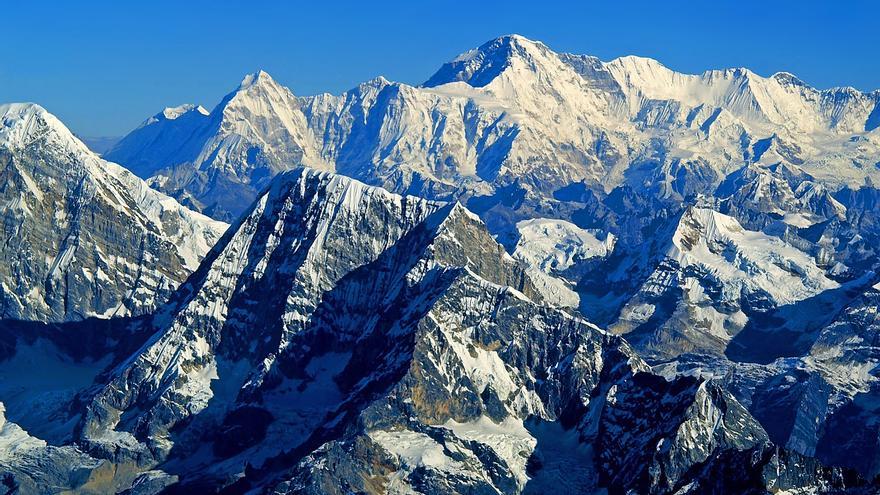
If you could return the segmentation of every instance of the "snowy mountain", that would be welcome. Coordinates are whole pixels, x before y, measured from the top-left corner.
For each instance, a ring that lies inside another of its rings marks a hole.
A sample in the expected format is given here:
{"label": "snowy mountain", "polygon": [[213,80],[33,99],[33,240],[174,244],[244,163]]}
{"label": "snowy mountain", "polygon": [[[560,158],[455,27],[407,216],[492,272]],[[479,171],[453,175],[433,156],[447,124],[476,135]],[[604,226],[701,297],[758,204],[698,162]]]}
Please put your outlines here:
{"label": "snowy mountain", "polygon": [[[220,490],[283,493],[501,493],[582,492],[699,493],[738,483],[756,490],[845,490],[858,494],[869,488],[855,472],[830,467],[768,443],[767,433],[733,396],[713,382],[684,376],[667,379],[653,373],[625,341],[561,310],[544,305],[524,269],[495,242],[482,222],[460,205],[400,196],[334,174],[299,168],[280,175],[165,306],[147,318],[122,323],[111,334],[125,337],[130,356],[116,347],[104,363],[77,362],[90,371],[70,400],[77,406],[43,424],[7,411],[0,437],[5,486],[24,490],[52,486],[76,490],[189,493]],[[28,433],[31,427],[76,439],[51,446]],[[30,347],[19,342],[12,359]],[[64,479],[65,468],[79,474]]]}
{"label": "snowy mountain", "polygon": [[[878,107],[880,92],[862,93],[848,87],[816,91],[786,72],[764,78],[744,69],[715,70],[698,75],[679,74],[650,59],[626,56],[606,63],[589,56],[555,53],[543,44],[513,34],[493,40],[445,64],[419,88],[379,78],[341,94],[297,98],[262,72],[246,77],[244,83],[207,116],[200,112],[191,119],[152,118],[122,141],[107,157],[135,169],[163,190],[222,216],[239,213],[249,201],[222,196],[226,190],[252,199],[267,176],[303,163],[336,171],[393,190],[437,198],[465,195],[498,197],[504,187],[514,185],[533,203],[547,202],[557,189],[581,181],[601,196],[624,184],[662,198],[679,199],[711,189],[747,163],[797,165],[833,191],[845,184],[858,188],[867,177],[880,178],[875,162],[880,150]],[[281,136],[266,137],[265,128],[278,128]]]}
{"label": "snowy mountain", "polygon": [[[656,371],[668,376],[690,375],[710,378],[734,395],[764,427],[771,441],[830,465],[848,466],[872,478],[880,471],[880,446],[877,441],[877,396],[878,390],[876,341],[878,294],[876,284],[856,295],[850,304],[835,313],[819,306],[832,314],[819,316],[821,331],[802,334],[789,332],[776,339],[772,334],[760,336],[763,345],[771,350],[781,345],[799,344],[800,350],[791,357],[778,358],[767,364],[740,362],[689,354],[655,367]],[[807,304],[798,308],[803,311],[811,311]],[[813,316],[820,311],[811,310]]]}
{"label": "snowy mountain", "polygon": [[0,174],[3,186],[0,190],[0,214],[4,225],[0,256],[0,321],[8,319],[51,321],[75,320],[94,316],[107,317],[143,313],[155,307],[197,267],[202,258],[225,230],[226,225],[184,208],[173,199],[155,191],[122,167],[100,159],[75,138],[61,122],[42,108],[33,104],[0,104]]}
{"label": "snowy mountain", "polygon": [[[609,60],[554,52],[543,44],[512,34],[491,41],[446,63],[420,87],[374,78],[342,94],[298,97],[262,71],[252,74],[210,111],[191,104],[168,108],[143,122],[100,160],[45,111],[34,105],[0,105],[1,210],[6,231],[0,271],[0,485],[27,493],[51,488],[96,493],[548,493],[876,493],[880,464],[878,315],[880,259],[880,92],[812,88],[786,72],[763,77],[745,69],[714,70],[695,75],[677,73],[653,60],[633,56]],[[179,204],[235,224],[221,237],[225,226]]]}
{"label": "snowy mountain", "polygon": [[289,90],[279,85],[263,71],[245,77],[237,89],[225,97],[210,113],[200,106],[190,104],[166,109],[146,121],[105,154],[106,158],[123,164],[158,188],[171,194],[185,204],[227,221],[235,219],[253,200],[275,174],[301,164],[321,167],[323,163],[317,152],[318,145],[308,128],[298,102]]}
{"label": "snowy mountain", "polygon": [[[659,252],[652,269],[619,311],[619,317],[608,328],[614,332],[628,335],[628,340],[645,353],[660,358],[671,358],[687,352],[723,354],[736,336],[754,320],[761,326],[768,326],[764,320],[778,308],[791,308],[811,298],[814,310],[820,294],[838,289],[841,284],[829,278],[812,257],[779,239],[760,232],[746,230],[736,219],[707,208],[690,208],[682,214],[664,250]],[[803,331],[812,318],[802,309],[787,322],[787,329]],[[634,282],[633,272],[616,270],[608,274],[608,282],[620,286]],[[766,344],[759,351],[768,352]]]}
{"label": "snowy mountain", "polygon": [[613,235],[605,233],[605,238],[601,241],[592,233],[582,229],[571,223],[563,220],[537,218],[517,223],[518,239],[511,255],[528,267],[530,276],[546,300],[560,306],[577,308],[581,301],[571,283],[566,283],[566,279],[578,279],[578,274],[572,272],[589,259],[606,257],[613,251],[615,239]]}
{"label": "snowy mountain", "polygon": [[[706,207],[735,219],[744,229],[777,238],[812,259],[815,267],[802,283],[828,289],[822,277],[848,281],[874,268],[873,243],[878,231],[869,206],[867,221],[846,206],[858,189],[871,196],[880,153],[876,114],[879,93],[861,93],[849,88],[814,90],[787,73],[764,78],[744,69],[709,71],[695,76],[677,73],[648,58],[624,57],[607,62],[588,56],[556,53],[541,43],[513,35],[495,39],[446,63],[419,88],[378,78],[342,94],[286,99],[303,140],[318,145],[313,154],[339,173],[396,191],[443,200],[458,198],[479,215],[512,255],[532,266],[531,275],[548,301],[579,309],[592,320],[607,324],[640,316],[618,314],[625,301],[634,297],[635,288],[622,286],[642,283],[656,267],[645,265],[644,259],[663,260],[668,243],[645,255],[645,246],[661,236],[666,241],[688,206]],[[742,312],[716,300],[710,313],[698,308],[716,295],[691,296],[697,298],[669,313],[691,312],[721,340],[710,346],[715,352],[747,322]],[[617,256],[584,257],[576,241],[549,241],[557,236],[574,240],[584,230],[599,238],[614,237]],[[539,231],[550,238],[529,245],[520,228],[541,218],[568,227]],[[196,186],[173,190],[160,185],[168,173],[153,175],[153,184],[180,198]],[[570,259],[564,269],[550,268],[545,260]],[[604,284],[615,277],[628,282],[610,287]],[[768,284],[789,283],[783,278],[768,277]],[[743,284],[722,280],[732,291]],[[137,149],[120,145],[115,154]],[[609,275],[615,262],[622,271]],[[740,279],[752,273],[736,269]],[[158,148],[175,145],[167,139]],[[772,306],[787,303],[770,298]],[[530,248],[545,254],[526,254]],[[638,276],[624,270],[637,268]]]}

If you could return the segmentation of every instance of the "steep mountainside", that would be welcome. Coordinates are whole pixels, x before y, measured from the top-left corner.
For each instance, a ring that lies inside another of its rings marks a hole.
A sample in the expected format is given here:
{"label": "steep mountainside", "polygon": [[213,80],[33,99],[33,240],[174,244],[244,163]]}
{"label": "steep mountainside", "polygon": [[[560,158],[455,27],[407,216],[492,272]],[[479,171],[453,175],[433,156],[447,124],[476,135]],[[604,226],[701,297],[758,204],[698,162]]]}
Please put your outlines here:
{"label": "steep mountainside", "polygon": [[[654,368],[666,376],[700,376],[711,379],[733,394],[763,426],[773,442],[828,464],[854,468],[869,477],[875,477],[880,471],[880,445],[877,441],[878,387],[877,366],[878,362],[877,339],[878,290],[875,284],[834,315],[830,315],[832,322],[823,324],[820,331],[805,335],[793,332],[783,335],[791,341],[800,341],[808,347],[797,356],[777,359],[768,364],[733,362],[688,353]],[[761,336],[770,350],[779,345],[772,334]]]}
{"label": "steep mountainside", "polygon": [[263,71],[245,77],[236,90],[228,95],[209,113],[199,106],[187,105],[167,109],[146,121],[105,155],[106,159],[121,163],[145,179],[152,177],[151,184],[176,197],[185,204],[227,221],[235,219],[253,200],[275,174],[301,164],[320,167],[323,163],[318,152],[319,146],[307,126],[298,101],[289,90],[278,84]]}
{"label": "steep mountainside", "polygon": [[[0,486],[25,493],[46,490],[146,493],[564,493],[877,493],[880,470],[880,342],[877,335],[880,269],[880,92],[812,88],[786,72],[763,77],[743,68],[682,75],[650,59],[628,56],[605,62],[591,56],[556,53],[544,44],[511,34],[457,56],[418,87],[375,78],[339,95],[296,96],[262,71],[249,75],[210,112],[196,104],[164,109],[105,154],[145,180],[87,151],[55,118],[33,105],[0,105],[0,207],[5,229],[0,259]],[[147,184],[212,217],[237,222],[220,238],[226,225],[191,212]]]}
{"label": "steep mountainside", "polygon": [[8,319],[51,321],[75,320],[95,316],[119,316],[142,313],[155,307],[194,269],[227,226],[187,209],[173,199],[155,191],[122,167],[102,160],[92,153],[53,116],[35,104],[9,104],[0,106],[0,214],[3,230],[0,245],[0,321]]}
{"label": "steep mountainside", "polygon": [[[228,491],[267,493],[589,493],[606,489],[612,493],[699,493],[736,484],[755,490],[833,490],[866,493],[866,483],[850,471],[829,468],[768,443],[766,432],[734,397],[714,383],[691,377],[663,378],[654,374],[623,340],[567,313],[544,305],[525,271],[492,239],[482,222],[461,206],[396,195],[330,173],[301,169],[281,174],[162,309],[122,333],[137,341],[135,328],[153,333],[129,358],[117,358],[73,399],[85,413],[60,421],[77,437],[74,445],[48,446],[11,421],[0,430],[0,445],[15,445],[0,456],[8,487],[128,488],[135,493]],[[78,475],[64,479],[59,473],[72,466]]]}
{"label": "steep mountainside", "polygon": [[[621,287],[635,283],[638,288],[628,298],[610,328],[614,332],[628,335],[628,340],[645,353],[656,357],[669,358],[687,352],[723,354],[732,340],[747,326],[766,325],[765,321],[774,310],[783,311],[795,308],[785,320],[789,331],[806,331],[805,325],[815,323],[814,331],[821,323],[820,314],[828,309],[820,307],[820,294],[840,290],[840,284],[829,278],[813,257],[777,238],[764,233],[747,230],[735,219],[708,208],[692,207],[683,213],[670,237],[664,241],[661,234],[654,262],[646,265],[652,269],[642,281],[631,271],[614,270],[608,273],[608,282]],[[745,346],[744,352],[772,352],[769,345]],[[641,259],[636,254],[629,259]],[[603,294],[598,286],[595,293]],[[645,256],[653,255],[645,249]],[[807,314],[808,307],[815,311]]]}

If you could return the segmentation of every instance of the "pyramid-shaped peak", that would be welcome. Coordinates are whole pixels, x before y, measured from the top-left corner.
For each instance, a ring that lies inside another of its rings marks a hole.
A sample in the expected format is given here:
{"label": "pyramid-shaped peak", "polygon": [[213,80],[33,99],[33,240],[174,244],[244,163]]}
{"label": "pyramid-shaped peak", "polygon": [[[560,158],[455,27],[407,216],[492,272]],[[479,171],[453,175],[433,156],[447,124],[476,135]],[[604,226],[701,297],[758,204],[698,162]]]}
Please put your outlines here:
{"label": "pyramid-shaped peak", "polygon": [[689,251],[702,240],[709,241],[725,237],[731,233],[738,233],[744,230],[737,220],[710,208],[694,206],[689,206],[683,213],[678,223],[672,239],[674,246],[683,251]]}
{"label": "pyramid-shaped peak", "polygon": [[56,117],[41,106],[35,103],[25,102],[27,103],[18,103],[0,104],[0,145],[15,149],[25,147],[33,141],[39,139],[45,142],[51,142],[71,150],[90,153],[85,145]]}
{"label": "pyramid-shaped peak", "polygon": [[513,33],[500,36],[491,41],[486,43],[484,46],[491,45],[501,45],[505,44],[523,46],[545,46],[542,42],[530,39],[524,36]]}
{"label": "pyramid-shaped peak", "polygon": [[222,109],[229,109],[230,105],[235,107],[242,106],[251,108],[273,107],[279,110],[288,105],[290,100],[294,97],[293,93],[286,87],[280,84],[262,69],[245,76],[238,87],[224,98],[219,105]]}
{"label": "pyramid-shaped peak", "polygon": [[240,84],[239,89],[241,90],[256,86],[271,85],[275,85],[279,84],[265,71],[260,69],[255,72],[245,75]]}
{"label": "pyramid-shaped peak", "polygon": [[397,83],[389,80],[383,76],[379,75],[369,80],[363,82],[358,85],[354,90],[363,91],[367,89],[380,89]]}
{"label": "pyramid-shaped peak", "polygon": [[[553,55],[552,51],[543,43],[534,41],[517,34],[511,34],[498,37],[485,43],[479,47],[465,52],[441,67],[424,85],[428,88],[452,82],[461,81],[475,87],[482,87],[487,85],[511,65],[513,59],[529,60]],[[539,64],[529,63],[533,67]]]}
{"label": "pyramid-shaped peak", "polygon": [[809,87],[806,83],[790,72],[786,72],[778,72],[772,75],[771,78],[784,85],[798,86],[803,87]]}
{"label": "pyramid-shaped peak", "polygon": [[529,39],[523,36],[516,34],[507,34],[490,40],[475,48],[463,53],[454,59],[453,62],[460,61],[466,61],[481,57],[492,56],[512,57],[532,49],[548,49],[543,43]]}

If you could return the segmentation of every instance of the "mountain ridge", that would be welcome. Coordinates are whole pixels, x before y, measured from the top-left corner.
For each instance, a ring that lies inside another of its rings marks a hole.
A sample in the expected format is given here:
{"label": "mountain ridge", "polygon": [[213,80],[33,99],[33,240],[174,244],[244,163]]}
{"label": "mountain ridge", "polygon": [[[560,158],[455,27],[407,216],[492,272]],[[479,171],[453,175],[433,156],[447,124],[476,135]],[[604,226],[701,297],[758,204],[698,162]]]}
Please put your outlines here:
{"label": "mountain ridge", "polygon": [[[56,447],[33,442],[12,422],[6,430],[23,448],[0,462],[12,474],[5,484],[39,487],[49,479],[59,486],[125,489],[139,487],[147,492],[219,489],[306,493],[389,490],[518,492],[559,487],[569,490],[598,489],[696,493],[720,481],[700,471],[727,465],[724,456],[767,449],[767,433],[735,398],[712,382],[692,377],[658,377],[623,340],[561,310],[542,305],[524,270],[493,240],[480,220],[461,206],[396,195],[335,174],[302,168],[279,175],[163,309],[139,322],[154,333],[127,358],[117,360],[75,396],[85,406],[74,427],[66,417],[54,418],[77,437],[75,444]],[[843,470],[802,470],[798,479],[788,480],[763,470],[772,460],[755,459],[747,471],[758,486],[839,487]],[[84,467],[79,480],[57,481],[67,462]],[[35,457],[42,455],[50,469],[32,470]],[[560,481],[554,473],[563,466],[574,478]],[[866,483],[850,474],[853,487]],[[559,441],[572,450],[558,450]]]}
{"label": "mountain ridge", "polygon": [[[6,184],[2,193],[2,213],[6,229],[4,233],[1,319],[14,318],[60,321],[100,315],[123,315],[149,310],[198,265],[201,258],[227,226],[184,208],[173,199],[151,189],[126,169],[97,157],[54,116],[36,104],[0,105],[0,159]],[[157,259],[163,260],[159,266],[147,266]]]}
{"label": "mountain ridge", "polygon": [[[595,57],[552,52],[545,44],[514,35],[496,38],[446,63],[420,87],[374,78],[344,93],[299,97],[260,70],[248,75],[210,111],[192,104],[162,109],[107,154],[137,170],[149,183],[92,154],[52,117],[2,117],[0,125],[0,174],[9,179],[0,194],[9,263],[0,263],[0,290],[16,320],[0,320],[0,447],[0,484],[28,492],[47,486],[96,492],[453,493],[609,492],[614,493],[874,493],[880,469],[880,375],[876,348],[880,230],[878,93],[846,89],[814,90],[787,72],[764,77],[742,68],[680,74],[651,59],[629,56],[604,62]],[[147,183],[216,218],[238,218],[209,251],[211,225]],[[54,304],[46,311],[25,299],[33,294]],[[67,303],[95,299],[94,312]],[[121,289],[107,287],[108,274],[121,277]],[[127,300],[107,311],[107,297]]]}
{"label": "mountain ridge", "polygon": [[[772,136],[786,145],[781,160],[800,166],[837,189],[842,184],[858,185],[867,176],[880,180],[877,171],[860,164],[880,147],[874,130],[880,92],[864,93],[845,88],[815,90],[782,72],[765,78],[743,69],[714,70],[695,75],[677,73],[650,59],[629,56],[603,62],[592,56],[555,53],[545,45],[516,35],[494,39],[446,64],[420,87],[377,79],[342,94],[282,98],[274,112],[289,130],[291,145],[252,142],[265,156],[270,175],[302,163],[330,169],[400,192],[412,192],[444,199],[470,194],[482,195],[514,182],[516,177],[538,197],[547,197],[553,189],[581,179],[604,193],[621,184],[644,187],[669,173],[662,168],[677,161],[693,162],[697,172],[715,183],[747,161],[753,144]],[[210,179],[195,179],[180,162],[192,159],[182,156],[160,160],[163,170],[152,181],[160,188],[195,199],[210,193]],[[204,173],[227,177],[235,183],[264,184],[264,168],[239,156],[216,171],[209,165]],[[124,163],[146,145],[137,144],[136,133],[107,155]],[[280,87],[263,71],[244,79]],[[252,197],[260,188],[244,185]],[[213,148],[207,143],[202,156],[208,156]]]}

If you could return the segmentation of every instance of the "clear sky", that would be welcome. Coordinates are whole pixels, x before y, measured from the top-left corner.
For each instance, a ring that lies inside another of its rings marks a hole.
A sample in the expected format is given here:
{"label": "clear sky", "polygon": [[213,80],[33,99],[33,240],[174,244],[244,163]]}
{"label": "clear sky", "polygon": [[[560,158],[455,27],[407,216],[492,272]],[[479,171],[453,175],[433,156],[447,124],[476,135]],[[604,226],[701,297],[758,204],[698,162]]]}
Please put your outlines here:
{"label": "clear sky", "polygon": [[341,92],[378,75],[415,85],[427,79],[443,62],[498,35],[516,33],[547,43],[553,50],[592,54],[605,60],[629,54],[653,57],[675,70],[691,72],[743,65],[763,75],[788,70],[819,89],[846,84],[864,90],[880,89],[880,1],[749,0],[556,2],[552,0],[443,2],[345,2],[322,0],[305,2],[165,0],[111,1],[13,0],[0,7],[0,102],[37,101],[83,136],[110,136],[123,134],[165,107],[191,102],[211,108],[249,72],[262,68],[298,95]]}

